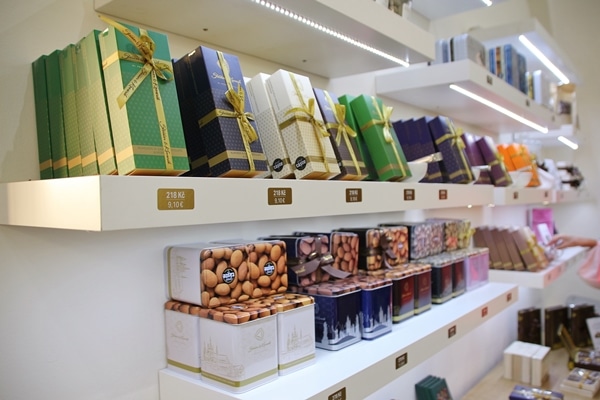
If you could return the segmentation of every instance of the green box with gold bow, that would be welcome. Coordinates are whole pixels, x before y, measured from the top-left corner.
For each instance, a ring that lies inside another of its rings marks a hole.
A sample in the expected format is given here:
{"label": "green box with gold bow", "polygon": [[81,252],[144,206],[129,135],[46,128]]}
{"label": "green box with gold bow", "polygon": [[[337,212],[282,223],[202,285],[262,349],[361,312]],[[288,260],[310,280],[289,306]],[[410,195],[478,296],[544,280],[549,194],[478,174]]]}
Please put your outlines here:
{"label": "green box with gold bow", "polygon": [[347,110],[345,105],[341,104],[335,95],[325,90],[318,88],[313,88],[326,128],[330,134],[330,138],[341,172],[335,179],[344,180],[364,180],[368,175],[368,171],[360,151],[358,141],[358,133],[346,121]]}
{"label": "green box with gold bow", "polygon": [[120,23],[101,17],[110,26],[99,35],[99,39],[105,80],[107,101],[112,129],[114,145],[119,175],[179,175],[190,169],[183,131],[175,83],[173,77],[170,52],[166,35]]}
{"label": "green box with gold bow", "polygon": [[386,107],[380,99],[372,96],[364,95],[360,95],[353,99],[350,103],[353,112],[370,153],[380,181],[399,181],[412,175],[404,154],[393,127],[390,119],[392,110],[391,107]]}
{"label": "green box with gold bow", "polygon": [[[261,178],[269,175],[268,163],[258,136],[255,123],[238,57],[203,46],[200,46],[176,61],[175,80],[182,78],[193,86],[187,88],[187,99],[180,99],[190,103],[187,109],[182,108],[182,112],[191,112],[197,123],[198,129],[190,130],[186,127],[185,134],[190,153],[194,150],[190,147],[200,138],[205,151],[211,176]],[[193,166],[195,160],[190,160]]]}

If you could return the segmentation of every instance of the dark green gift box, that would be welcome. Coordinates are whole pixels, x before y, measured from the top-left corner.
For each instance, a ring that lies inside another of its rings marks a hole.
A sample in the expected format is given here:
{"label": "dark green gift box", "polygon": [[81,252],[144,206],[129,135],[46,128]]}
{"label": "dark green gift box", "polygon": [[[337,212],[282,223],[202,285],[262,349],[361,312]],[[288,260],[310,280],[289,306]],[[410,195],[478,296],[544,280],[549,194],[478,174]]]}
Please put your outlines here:
{"label": "dark green gift box", "polygon": [[370,153],[380,181],[399,181],[412,175],[406,160],[405,156],[392,125],[390,120],[391,114],[391,108],[385,106],[381,100],[373,96],[361,95],[350,101],[351,107],[366,144]]}
{"label": "dark green gift box", "polygon": [[179,175],[188,170],[189,166],[175,83],[173,79],[170,53],[166,35],[115,22],[101,16],[110,26],[99,35],[106,88],[106,92],[119,175]]}

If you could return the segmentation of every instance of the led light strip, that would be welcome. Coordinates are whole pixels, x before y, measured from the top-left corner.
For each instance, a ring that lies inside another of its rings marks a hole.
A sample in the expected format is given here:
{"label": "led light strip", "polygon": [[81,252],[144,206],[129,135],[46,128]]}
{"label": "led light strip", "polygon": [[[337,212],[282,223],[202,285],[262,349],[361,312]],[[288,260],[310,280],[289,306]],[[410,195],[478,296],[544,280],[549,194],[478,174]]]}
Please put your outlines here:
{"label": "led light strip", "polygon": [[492,6],[492,1],[490,0],[481,0],[487,7]]}
{"label": "led light strip", "polygon": [[340,33],[293,12],[268,1],[262,0],[251,0],[258,4],[299,22],[301,22],[315,29],[360,48],[386,59],[401,65],[405,67],[409,67],[409,63],[401,59],[365,44]]}
{"label": "led light strip", "polygon": [[484,98],[461,87],[454,84],[449,85],[449,87],[454,90],[472,99],[497,111],[513,119],[538,131],[544,133],[548,133],[548,128],[539,125],[514,113],[509,110],[494,103]]}
{"label": "led light strip", "polygon": [[578,144],[561,135],[562,136],[558,136],[557,139],[558,140],[562,143],[574,150],[577,150],[578,148]]}
{"label": "led light strip", "polygon": [[519,35],[519,39],[521,43],[531,51],[563,84],[568,84],[570,81],[567,76],[546,57],[536,46],[523,35]]}

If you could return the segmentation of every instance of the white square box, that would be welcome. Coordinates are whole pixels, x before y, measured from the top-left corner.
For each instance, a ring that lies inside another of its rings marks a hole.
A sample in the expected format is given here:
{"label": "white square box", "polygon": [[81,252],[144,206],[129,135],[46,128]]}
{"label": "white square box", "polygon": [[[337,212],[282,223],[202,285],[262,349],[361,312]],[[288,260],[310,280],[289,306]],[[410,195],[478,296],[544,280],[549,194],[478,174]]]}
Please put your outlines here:
{"label": "white square box", "polygon": [[200,379],[201,375],[200,344],[199,319],[198,315],[199,307],[171,300],[165,304],[165,332],[166,348],[167,368],[193,378]]}
{"label": "white square box", "polygon": [[201,362],[201,372],[202,380],[228,391],[238,393],[244,392],[276,379],[278,375],[277,344],[277,328],[276,307],[262,304],[254,305],[250,303],[238,303],[228,306],[223,306],[212,309],[201,309],[199,322],[200,332]]}

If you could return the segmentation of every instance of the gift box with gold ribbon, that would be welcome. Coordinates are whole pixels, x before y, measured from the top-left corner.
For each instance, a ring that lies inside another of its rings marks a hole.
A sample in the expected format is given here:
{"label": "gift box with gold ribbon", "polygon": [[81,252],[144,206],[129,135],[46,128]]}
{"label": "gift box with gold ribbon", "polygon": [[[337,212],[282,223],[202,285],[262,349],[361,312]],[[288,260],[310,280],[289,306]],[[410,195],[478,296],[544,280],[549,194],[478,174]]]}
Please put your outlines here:
{"label": "gift box with gold ribbon", "polygon": [[[412,161],[430,156],[436,152],[436,151],[425,117],[401,120],[393,122],[394,128],[407,160]],[[427,173],[421,182],[436,183],[442,183],[443,179],[439,161],[432,161],[427,164]]]}
{"label": "gift box with gold ribbon", "polygon": [[490,168],[490,173],[492,180],[493,186],[504,187],[512,184],[512,180],[506,169],[502,156],[497,149],[493,139],[489,136],[485,135],[476,140],[477,145],[481,153],[484,160]]}
{"label": "gift box with gold ribbon", "polygon": [[348,111],[345,105],[340,104],[336,96],[328,91],[318,88],[313,88],[317,102],[325,123],[325,126],[330,135],[330,139],[340,168],[341,173],[334,179],[347,180],[362,180],[366,178],[368,174],[367,168],[362,158],[357,140],[358,134],[346,121],[346,115]]}
{"label": "gift box with gold ribbon", "polygon": [[443,159],[441,163],[444,181],[452,183],[471,183],[474,179],[470,164],[465,153],[465,147],[458,130],[454,126],[453,122],[449,118],[442,116],[436,116],[438,117],[428,118],[428,125],[437,150],[442,153]]}
{"label": "gift box with gold ribbon", "polygon": [[381,99],[372,96],[364,95],[360,95],[353,99],[350,103],[353,112],[356,118],[359,127],[372,158],[378,176],[378,180],[383,181],[400,181],[412,175],[402,148],[399,142],[391,121],[392,107],[385,106]]}
{"label": "gift box with gold ribbon", "polygon": [[315,98],[312,85],[309,78],[280,68],[267,79],[267,88],[280,131],[291,161],[295,168],[295,175],[297,179],[331,179],[340,174],[340,169],[321,113]]}
{"label": "gift box with gold ribbon", "polygon": [[[464,132],[460,135],[465,145],[465,153],[471,165],[475,167],[480,166],[486,166],[488,165],[484,160],[481,152],[476,141],[481,137],[474,134],[468,132]],[[489,169],[481,169],[479,176],[475,183],[476,184],[492,184],[492,180],[491,175]]]}
{"label": "gift box with gold ribbon", "polygon": [[186,143],[193,143],[189,138],[197,135],[201,136],[208,161],[211,176],[261,178],[269,175],[268,165],[257,131],[238,57],[203,46],[201,46],[179,59],[176,64],[183,63],[187,68],[189,80],[194,86],[190,100],[193,104],[191,108],[197,120],[199,130],[190,132],[186,131]]}
{"label": "gift box with gold ribbon", "polygon": [[117,22],[101,16],[110,26],[99,35],[100,46],[106,87],[106,93],[119,175],[179,175],[188,170],[189,166],[175,83],[173,77],[170,52],[166,35]]}

